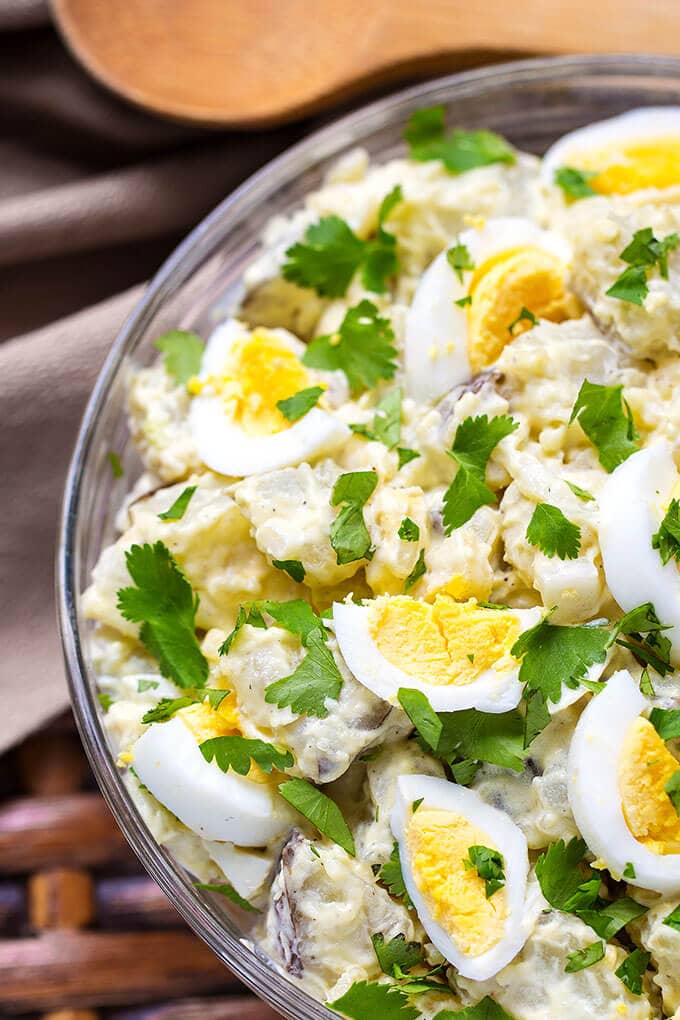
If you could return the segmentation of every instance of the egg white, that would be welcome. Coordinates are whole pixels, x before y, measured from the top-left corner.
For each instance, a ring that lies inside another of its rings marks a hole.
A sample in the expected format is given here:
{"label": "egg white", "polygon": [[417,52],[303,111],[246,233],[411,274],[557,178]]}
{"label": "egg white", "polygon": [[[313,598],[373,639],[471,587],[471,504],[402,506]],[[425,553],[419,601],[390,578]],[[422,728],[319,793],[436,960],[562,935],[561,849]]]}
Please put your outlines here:
{"label": "egg white", "polygon": [[648,601],[653,603],[659,620],[671,628],[663,633],[671,640],[671,660],[675,666],[680,665],[680,573],[673,558],[664,566],[658,550],[652,548],[652,537],[657,532],[678,477],[671,446],[667,441],[661,440],[629,456],[608,478],[599,496],[599,540],[607,584],[614,598],[623,611],[627,612]]}
{"label": "egg white", "polygon": [[636,840],[627,825],[622,808],[618,772],[623,743],[629,728],[649,705],[627,670],[620,670],[609,679],[605,688],[585,708],[577,724],[570,746],[568,764],[568,792],[570,805],[578,828],[592,853],[605,862],[610,871],[617,877],[622,875],[628,863],[634,866],[636,886],[668,895],[680,893],[680,854],[657,855]]}
{"label": "egg white", "polygon": [[[464,271],[462,282],[449,264],[446,251],[437,256],[422,276],[407,314],[404,351],[406,384],[409,395],[421,403],[437,399],[453,387],[468,380],[472,374],[467,347],[468,336],[466,308],[457,306],[454,302],[466,296],[472,271]],[[462,231],[457,243],[467,247],[474,265],[478,267],[504,251],[525,247],[540,248],[567,264],[571,258],[571,248],[567,241],[556,233],[542,229],[531,220],[521,217],[500,217],[487,220],[483,227]]]}
{"label": "egg white", "polygon": [[[463,976],[479,981],[488,980],[509,963],[522,948],[532,929],[540,906],[534,897],[527,896],[528,855],[527,842],[523,833],[505,813],[489,805],[474,791],[439,778],[425,775],[401,775],[397,781],[395,802],[391,817],[392,832],[399,845],[401,866],[404,882],[419,918],[432,942],[447,960],[454,965]],[[413,801],[423,797],[422,807],[446,810],[465,817],[470,824],[484,832],[504,857],[505,887],[508,908],[505,934],[494,947],[475,957],[467,956],[458,949],[448,933],[432,916],[414,880],[406,836],[407,825],[412,813]]]}
{"label": "egg white", "polygon": [[541,177],[547,185],[554,186],[554,174],[560,167],[572,166],[578,169],[578,156],[588,150],[602,149],[676,135],[680,136],[680,106],[640,108],[628,111],[616,117],[593,123],[564,135],[546,151],[541,166]]}
{"label": "egg white", "polygon": [[[498,672],[492,669],[486,670],[474,681],[461,685],[441,685],[424,683],[392,663],[382,655],[370,632],[370,604],[334,603],[333,616],[335,633],[342,656],[351,672],[360,683],[379,697],[392,704],[398,704],[398,691],[401,686],[424,692],[435,711],[457,711],[472,708],[491,713],[500,713],[513,709],[519,704],[523,688],[518,679],[520,664],[508,671]],[[508,610],[519,622],[522,633],[539,622],[542,612],[540,608],[524,610]]]}
{"label": "egg white", "polygon": [[[318,407],[313,408],[286,430],[267,436],[251,436],[229,419],[224,410],[223,398],[218,395],[197,395],[192,400],[189,412],[189,428],[199,456],[205,465],[214,471],[228,476],[243,477],[297,464],[312,457],[331,452],[350,437],[351,432],[340,419]],[[218,326],[208,341],[202,358],[200,378],[222,373],[231,346],[247,332],[246,328],[234,318]],[[299,357],[304,353],[305,346],[286,330],[270,330]]]}
{"label": "egg white", "polygon": [[240,895],[249,901],[262,889],[274,866],[274,855],[245,849],[228,842],[206,841],[206,848],[211,858],[220,868],[229,882]]}
{"label": "egg white", "polygon": [[200,751],[196,738],[181,719],[176,716],[167,722],[151,724],[133,746],[134,767],[138,777],[155,798],[201,838],[229,842],[246,847],[264,846],[283,835],[292,823],[294,816],[273,785],[254,782],[231,771],[223,773],[215,762],[207,762]]}

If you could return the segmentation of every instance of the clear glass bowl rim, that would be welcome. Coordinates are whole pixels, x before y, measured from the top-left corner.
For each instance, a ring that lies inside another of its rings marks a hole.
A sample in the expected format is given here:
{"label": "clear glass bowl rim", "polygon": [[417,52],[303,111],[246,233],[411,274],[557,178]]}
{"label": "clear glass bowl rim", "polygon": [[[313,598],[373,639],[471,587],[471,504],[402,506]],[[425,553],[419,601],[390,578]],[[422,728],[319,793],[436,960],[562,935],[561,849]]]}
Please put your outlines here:
{"label": "clear glass bowl rim", "polygon": [[427,104],[429,99],[445,91],[449,100],[521,83],[554,84],[580,76],[664,77],[680,79],[680,59],[633,54],[551,57],[504,63],[429,80],[383,97],[317,130],[260,169],[229,195],[186,237],[160,268],[120,331],[102,368],[84,414],[67,477],[58,541],[56,568],[57,604],[64,657],[72,704],[81,738],[102,794],[135,854],[195,933],[201,937],[224,964],[252,990],[290,1020],[330,1020],[337,1015],[276,972],[250,948],[227,931],[219,913],[199,897],[183,869],[157,844],[139,817],[128,809],[127,796],[100,726],[81,644],[76,604],[77,587],[75,556],[82,484],[101,414],[123,359],[179,277],[185,283],[218,233],[224,238],[251,204],[272,193],[294,174],[384,126],[397,115]]}

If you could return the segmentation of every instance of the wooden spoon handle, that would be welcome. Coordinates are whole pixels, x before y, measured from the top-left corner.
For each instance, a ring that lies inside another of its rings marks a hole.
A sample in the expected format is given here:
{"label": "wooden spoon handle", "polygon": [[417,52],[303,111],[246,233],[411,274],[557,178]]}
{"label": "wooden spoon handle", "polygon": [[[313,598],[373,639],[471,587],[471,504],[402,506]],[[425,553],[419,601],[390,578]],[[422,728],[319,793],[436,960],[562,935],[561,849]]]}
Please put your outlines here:
{"label": "wooden spoon handle", "polygon": [[432,73],[510,53],[647,52],[670,55],[680,53],[680,4],[675,0],[655,0],[653,9],[638,0],[574,0],[567,6],[547,0],[483,0],[483,5],[466,0],[375,0],[363,5],[351,0],[229,0],[129,0],[111,5],[107,0],[52,0],[54,12],[68,45],[95,77],[129,100],[170,117],[212,125],[251,128],[280,123],[325,107],[366,87],[408,75]]}

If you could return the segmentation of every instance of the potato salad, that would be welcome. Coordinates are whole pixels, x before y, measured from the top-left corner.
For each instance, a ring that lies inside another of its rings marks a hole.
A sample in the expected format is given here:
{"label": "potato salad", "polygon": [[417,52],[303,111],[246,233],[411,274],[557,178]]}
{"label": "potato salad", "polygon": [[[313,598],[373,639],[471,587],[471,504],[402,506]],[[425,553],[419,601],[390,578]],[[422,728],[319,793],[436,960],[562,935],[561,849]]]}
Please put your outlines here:
{"label": "potato salad", "polygon": [[128,389],[129,428],[140,463],[117,516],[119,538],[103,551],[82,599],[106,730],[130,795],[156,839],[235,917],[256,952],[305,991],[348,1020],[680,1020],[680,130],[680,108],[640,109],[569,133],[539,160],[489,131],[455,128],[440,107],[417,111],[404,126],[404,155],[378,165],[360,149],[345,154],[297,212],[268,223],[261,253],[245,272],[242,298],[208,336],[178,328],[157,338],[157,361],[132,373]]}

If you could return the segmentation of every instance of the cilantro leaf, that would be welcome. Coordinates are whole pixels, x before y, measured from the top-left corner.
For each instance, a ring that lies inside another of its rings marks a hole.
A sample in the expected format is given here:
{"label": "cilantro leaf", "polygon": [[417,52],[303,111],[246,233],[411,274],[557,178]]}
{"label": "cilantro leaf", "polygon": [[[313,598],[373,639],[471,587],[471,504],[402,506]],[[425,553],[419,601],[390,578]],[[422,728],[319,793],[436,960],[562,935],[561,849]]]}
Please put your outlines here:
{"label": "cilantro leaf", "polygon": [[399,701],[427,746],[436,756],[450,762],[457,758],[470,765],[480,760],[516,771],[522,771],[523,723],[521,715],[515,711],[503,713],[483,713],[473,709],[449,713],[435,713],[423,692],[414,689],[400,688],[398,693]]}
{"label": "cilantro leaf", "polygon": [[432,1020],[516,1020],[509,1014],[490,996],[486,996],[474,1006],[470,1006],[454,1011],[446,1009],[439,1011]]}
{"label": "cilantro leaf", "polygon": [[401,867],[398,841],[395,841],[388,861],[383,864],[379,869],[376,876],[379,882],[386,886],[390,894],[394,897],[402,900],[407,909],[411,909],[413,905],[406,888],[403,878],[403,873]]}
{"label": "cilantro leaf", "polygon": [[398,688],[398,699],[401,706],[408,716],[422,738],[433,751],[437,749],[443,732],[443,724],[441,718],[433,709],[426,695],[421,690],[406,688]]}
{"label": "cilantro leaf", "polygon": [[636,875],[635,868],[631,862],[627,862],[624,869],[621,877],[630,880],[636,880]]}
{"label": "cilantro leaf", "polygon": [[304,235],[303,241],[297,242],[286,251],[287,260],[282,267],[282,274],[285,279],[300,286],[314,289],[321,297],[343,297],[364,256],[364,243],[351,229],[345,221],[336,215],[330,215],[320,219],[317,223],[309,226]]}
{"label": "cilantro leaf", "polygon": [[627,896],[617,900],[596,905],[595,909],[584,909],[577,912],[578,916],[586,923],[602,938],[608,941],[616,935],[625,925],[646,913],[648,909]]}
{"label": "cilantro leaf", "polygon": [[591,493],[572,482],[565,479],[567,485],[577,498],[585,502],[595,501],[595,497]]}
{"label": "cilantro leaf", "polygon": [[290,422],[296,422],[309,412],[317,403],[324,391],[324,388],[320,386],[313,386],[299,391],[290,397],[277,401],[276,406],[283,416]]}
{"label": "cilantro leaf", "polygon": [[526,750],[536,737],[544,730],[551,720],[551,715],[546,703],[545,696],[541,690],[529,690],[525,689],[522,696],[526,706],[524,722],[524,733],[523,746]]}
{"label": "cilantro leaf", "polygon": [[508,325],[508,331],[511,336],[514,336],[514,331],[517,325],[524,321],[529,323],[533,328],[538,322],[538,318],[528,309],[523,305],[516,318]]}
{"label": "cilantro leaf", "polygon": [[668,926],[680,932],[680,903],[672,912],[665,917],[663,924]]}
{"label": "cilantro leaf", "polygon": [[332,506],[342,506],[342,509],[331,525],[330,542],[336,553],[336,563],[341,565],[372,556],[371,541],[363,516],[363,507],[377,486],[378,475],[374,470],[345,473],[339,476],[332,491],[330,502]]}
{"label": "cilantro leaf", "polygon": [[126,620],[141,623],[140,640],[158,661],[162,674],[182,687],[200,687],[207,678],[209,670],[207,661],[201,652],[195,633],[195,614],[198,602],[189,583],[167,547],[158,540],[154,545],[133,545],[125,554],[127,569],[136,586],[119,589],[117,607]]}
{"label": "cilantro leaf", "polygon": [[410,117],[404,134],[409,147],[409,158],[419,161],[441,159],[448,173],[458,174],[474,168],[500,162],[514,165],[516,158],[513,150],[502,137],[488,130],[469,130],[455,129],[447,134],[445,130],[445,111],[443,105],[419,110]]}
{"label": "cilantro leaf", "polygon": [[554,181],[557,186],[560,187],[568,198],[575,200],[593,196],[598,193],[592,187],[589,182],[593,178],[598,175],[593,172],[583,171],[573,168],[564,166],[557,169],[554,175]]}
{"label": "cilantro leaf", "polygon": [[463,282],[463,272],[474,270],[475,265],[471,258],[469,250],[464,244],[459,243],[447,250],[446,256],[448,263],[455,273],[459,281]]}
{"label": "cilantro leaf", "polygon": [[204,702],[206,698],[212,709],[218,709],[225,697],[229,695],[230,691],[225,689],[203,688],[196,688],[192,693],[175,699],[166,698],[160,699],[157,705],[147,711],[142,718],[142,723],[163,722],[169,720],[177,712],[190,705]]}
{"label": "cilantro leaf", "polygon": [[245,899],[228,883],[208,883],[196,882],[192,884],[197,888],[216,892],[226,897],[242,909],[248,912],[260,913],[260,910],[252,905],[249,901]]}
{"label": "cilantro leaf", "polygon": [[409,516],[402,519],[397,535],[401,540],[409,542],[417,542],[420,537],[420,529],[417,523],[413,521]]}
{"label": "cilantro leaf", "polygon": [[117,479],[122,477],[124,473],[122,465],[118,455],[115,451],[111,450],[107,453],[107,457],[113,478]]}
{"label": "cilantro leaf", "polygon": [[418,555],[417,561],[412,570],[406,579],[404,585],[404,592],[407,593],[420,579],[426,573],[425,552],[423,548],[421,548]]}
{"label": "cilantro leaf", "polygon": [[518,659],[522,659],[519,675],[520,682],[525,683],[528,691],[539,690],[546,701],[559,702],[563,685],[575,690],[593,664],[604,662],[612,640],[611,634],[604,628],[589,626],[560,626],[550,624],[548,618],[543,618],[538,624],[521,634],[511,649],[511,654]]}
{"label": "cilantro leaf", "polygon": [[248,610],[242,604],[239,608],[236,622],[234,627],[217,651],[220,656],[229,654],[235,640],[240,633],[244,625],[248,624],[262,629],[266,626],[259,610],[252,609]]}
{"label": "cilantro leaf", "polygon": [[605,386],[584,380],[580,389],[570,417],[570,422],[577,420],[585,433],[597,450],[600,463],[608,472],[612,471],[638,449],[638,435],[629,406],[623,398],[623,386]]}
{"label": "cilantro leaf", "polygon": [[353,394],[375,386],[380,379],[388,380],[395,377],[397,350],[394,344],[394,333],[389,319],[381,316],[373,303],[365,299],[347,311],[336,335],[317,337],[309,343],[301,361],[308,367],[329,371],[342,370],[346,375]]}
{"label": "cilantro leaf", "polygon": [[293,599],[286,601],[261,600],[252,604],[252,609],[270,615],[278,625],[293,634],[299,636],[303,645],[307,645],[311,635],[315,635],[323,640],[328,636],[320,618],[305,599]]}
{"label": "cilantro leaf", "polygon": [[473,845],[468,848],[468,859],[464,859],[464,867],[468,870],[476,869],[478,876],[485,880],[485,894],[487,899],[504,886],[506,881],[504,869],[505,864],[503,856],[500,852],[481,845]]}
{"label": "cilantro leaf", "polygon": [[652,537],[652,547],[658,550],[663,564],[665,565],[672,558],[680,562],[680,502],[676,499],[672,499],[664,518],[658,530]]}
{"label": "cilantro leaf", "polygon": [[[645,603],[630,611],[617,623],[614,632],[616,643],[632,652],[638,662],[646,666],[650,665],[662,676],[674,671],[670,661],[671,642],[662,632],[670,628],[660,622],[651,603]],[[627,641],[621,638],[620,633],[632,639]]]}
{"label": "cilantro leaf", "polygon": [[312,631],[307,638],[307,655],[290,675],[268,685],[265,690],[265,701],[281,708],[289,707],[297,714],[326,718],[328,714],[327,700],[337,700],[343,685],[343,680],[332,653],[325,642],[325,636],[318,631]]}
{"label": "cilantro leaf", "polygon": [[308,819],[319,831],[345,850],[350,856],[355,857],[355,847],[352,834],[337,804],[329,797],[305,780],[296,777],[285,782],[278,788],[283,798]]}
{"label": "cilantro leaf", "polygon": [[420,1012],[410,1005],[406,994],[394,985],[373,982],[359,981],[352,984],[348,991],[335,1001],[326,1003],[331,1009],[353,1020],[418,1020]]}
{"label": "cilantro leaf", "polygon": [[569,912],[576,906],[590,906],[595,902],[597,895],[597,887],[593,892],[585,891],[584,887],[592,877],[592,870],[588,867],[584,870],[581,865],[586,852],[585,840],[575,837],[567,844],[561,839],[547,847],[537,860],[535,870],[543,895],[550,905],[556,909]]}
{"label": "cilantro leaf", "polygon": [[680,815],[680,770],[677,770],[667,781],[664,786],[664,789],[672,803],[677,813]]}
{"label": "cilantro leaf", "polygon": [[565,969],[565,973],[575,973],[588,968],[603,959],[605,954],[605,943],[600,940],[590,944],[577,951],[568,954]]}
{"label": "cilantro leaf", "polygon": [[444,496],[443,517],[444,530],[447,535],[470,519],[476,510],[484,504],[496,504],[496,496],[486,484],[485,477],[487,463],[496,445],[520,426],[510,416],[499,416],[489,420],[485,414],[474,418],[468,417],[458,426],[451,451],[446,451],[458,465],[458,470]]}
{"label": "cilantro leaf", "polygon": [[102,692],[97,693],[97,698],[102,708],[104,713],[107,713],[112,705],[115,701],[108,693]]}
{"label": "cilantro leaf", "polygon": [[413,460],[421,456],[417,451],[403,447],[397,447],[398,459],[398,468],[400,469]]}
{"label": "cilantro leaf", "polygon": [[290,751],[265,742],[259,739],[251,739],[236,735],[227,735],[208,739],[199,744],[199,749],[207,762],[215,761],[221,771],[226,772],[231,769],[238,774],[244,776],[248,774],[251,768],[251,759],[268,775],[274,768],[282,772],[294,764],[294,758]]}
{"label": "cilantro leaf", "polygon": [[384,229],[384,223],[398,203],[402,201],[403,197],[401,186],[397,184],[392,190],[382,201],[378,215],[378,225],[375,238],[365,243],[364,256],[362,272],[362,281],[367,290],[377,293],[383,293],[387,288],[386,281],[397,274],[399,265],[396,248],[397,240],[395,236]]}
{"label": "cilantro leaf", "polygon": [[149,690],[157,689],[159,685],[159,681],[147,679],[140,677],[137,682],[137,689],[138,693],[143,693]]}
{"label": "cilantro leaf", "polygon": [[615,973],[629,990],[633,995],[641,995],[643,988],[643,976],[649,965],[651,957],[650,953],[639,948],[634,950],[627,956],[616,970]]}
{"label": "cilantro leaf", "polygon": [[165,333],[155,341],[155,347],[164,354],[164,367],[177,385],[185,385],[190,378],[200,372],[202,358],[205,347],[203,340],[196,333],[176,329]]}
{"label": "cilantro leaf", "polygon": [[650,714],[649,719],[663,741],[680,738],[680,710],[676,709],[665,709],[654,707]]}
{"label": "cilantro leaf", "polygon": [[302,583],[306,575],[305,569],[301,561],[297,560],[281,560],[273,559],[272,564],[275,568],[281,570],[289,575],[292,579],[298,583]]}
{"label": "cilantro leaf", "polygon": [[389,449],[396,447],[399,441],[401,432],[401,416],[402,394],[401,388],[398,387],[385,395],[380,402],[376,405],[373,426],[373,431],[375,438],[382,442]]}
{"label": "cilantro leaf", "polygon": [[460,785],[467,786],[472,783],[480,766],[479,762],[469,759],[462,759],[461,761],[455,762],[450,762],[451,769],[455,782]]}
{"label": "cilantro leaf", "polygon": [[197,486],[193,485],[185,488],[178,498],[174,502],[168,510],[158,515],[161,520],[166,521],[172,521],[182,519],[191,500],[196,490]]}
{"label": "cilantro leaf", "polygon": [[391,977],[395,976],[395,964],[399,967],[402,972],[408,972],[412,967],[424,963],[423,946],[417,942],[407,942],[404,934],[398,934],[387,942],[383,933],[379,932],[371,935],[371,941],[379,964],[383,972]]}
{"label": "cilantro leaf", "polygon": [[579,526],[568,520],[558,507],[545,503],[538,503],[535,508],[526,532],[527,541],[533,546],[538,547],[548,557],[558,556],[561,560],[577,558],[580,549],[581,532]]}
{"label": "cilantro leaf", "polygon": [[648,293],[647,276],[647,271],[644,266],[628,266],[620,275],[607,291],[606,295],[641,307]]}
{"label": "cilantro leaf", "polygon": [[676,233],[671,233],[661,240],[656,239],[651,228],[644,228],[635,232],[631,241],[620,255],[620,259],[628,264],[628,268],[623,272],[606,292],[607,295],[642,307],[648,292],[648,272],[656,266],[664,279],[668,279],[668,253],[680,245],[680,236]]}

